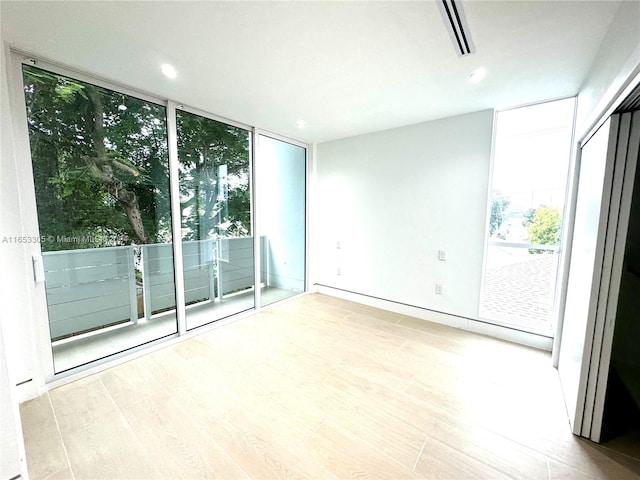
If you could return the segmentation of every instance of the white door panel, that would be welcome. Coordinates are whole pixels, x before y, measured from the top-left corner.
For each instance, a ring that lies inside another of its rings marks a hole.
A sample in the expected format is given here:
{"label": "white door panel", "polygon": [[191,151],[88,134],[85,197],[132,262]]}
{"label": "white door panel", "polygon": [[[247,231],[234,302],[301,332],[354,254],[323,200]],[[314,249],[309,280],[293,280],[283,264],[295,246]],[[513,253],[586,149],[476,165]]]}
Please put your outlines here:
{"label": "white door panel", "polygon": [[603,241],[599,233],[604,231],[599,227],[607,221],[604,212],[608,211],[608,197],[602,193],[610,188],[611,172],[607,172],[607,154],[612,120],[608,120],[591,138],[582,148],[580,159],[578,189],[576,204],[574,229],[560,355],[558,368],[572,429],[576,435],[580,433],[587,373],[583,360],[588,361],[589,357],[584,355],[585,350],[590,351],[592,339],[587,336],[589,319],[594,320],[595,314],[596,302],[591,300],[597,297],[602,259],[601,250]]}
{"label": "white door panel", "polygon": [[614,114],[582,147],[579,164],[578,185],[571,256],[558,368],[572,429],[575,433],[599,442],[613,339],[613,333],[632,197],[640,136],[640,116],[636,113],[632,123],[632,113]]}

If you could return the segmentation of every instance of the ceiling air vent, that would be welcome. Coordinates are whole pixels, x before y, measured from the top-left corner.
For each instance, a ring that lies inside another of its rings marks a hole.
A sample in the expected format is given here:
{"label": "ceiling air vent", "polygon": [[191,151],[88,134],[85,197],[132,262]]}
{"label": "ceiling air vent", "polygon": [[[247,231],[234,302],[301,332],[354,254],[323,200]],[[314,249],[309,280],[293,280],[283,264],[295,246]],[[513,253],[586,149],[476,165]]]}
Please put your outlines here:
{"label": "ceiling air vent", "polygon": [[472,41],[462,6],[460,1],[452,0],[436,0],[446,27],[451,37],[455,49],[459,56],[464,56],[475,52],[475,48]]}

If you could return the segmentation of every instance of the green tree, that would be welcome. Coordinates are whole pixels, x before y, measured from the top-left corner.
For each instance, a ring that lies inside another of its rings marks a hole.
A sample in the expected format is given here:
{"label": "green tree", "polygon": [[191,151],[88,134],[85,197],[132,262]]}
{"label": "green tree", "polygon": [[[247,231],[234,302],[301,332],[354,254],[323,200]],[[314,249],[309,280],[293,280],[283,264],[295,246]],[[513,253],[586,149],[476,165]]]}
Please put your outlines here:
{"label": "green tree", "polygon": [[249,155],[249,133],[245,130],[200,116],[185,112],[178,112],[177,119],[178,143],[178,151],[180,163],[180,183],[182,222],[185,240],[192,240],[212,238],[216,236],[241,236],[250,234]]}
{"label": "green tree", "polygon": [[490,222],[489,229],[490,237],[497,233],[505,218],[504,214],[510,204],[509,199],[501,194],[501,192],[497,190],[493,190],[492,192]]}
{"label": "green tree", "polygon": [[[112,245],[144,244],[171,241],[171,227],[166,110],[163,106],[30,66],[23,68],[24,87],[40,230],[42,236],[56,238],[60,236],[84,238],[85,242],[73,244],[73,248],[88,248]],[[249,160],[249,133],[244,130],[180,111],[178,119],[181,197],[184,230],[188,239],[209,238],[211,234],[246,235],[250,229]],[[68,249],[68,244],[53,242],[42,245],[44,250]],[[224,183],[218,176],[222,165],[227,170]]]}
{"label": "green tree", "polygon": [[[26,65],[23,70],[27,113],[40,231],[44,237],[69,236],[86,239],[81,243],[75,243],[73,248],[84,248],[135,243],[153,243],[170,238],[170,221],[165,109],[161,106]],[[54,242],[43,245],[44,250],[67,249],[68,244]]]}
{"label": "green tree", "polygon": [[[558,207],[551,207],[541,206],[535,210],[532,217],[532,221],[527,225],[528,235],[528,242],[536,244],[547,245],[557,245],[560,241],[560,213]],[[545,250],[537,249],[529,249],[530,253],[543,253]]]}

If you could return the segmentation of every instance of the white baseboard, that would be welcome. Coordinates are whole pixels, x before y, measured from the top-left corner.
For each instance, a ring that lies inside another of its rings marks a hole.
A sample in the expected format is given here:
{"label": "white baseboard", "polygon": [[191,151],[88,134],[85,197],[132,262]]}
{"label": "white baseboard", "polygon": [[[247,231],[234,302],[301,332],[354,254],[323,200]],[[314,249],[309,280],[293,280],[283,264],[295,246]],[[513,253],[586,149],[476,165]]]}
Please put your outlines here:
{"label": "white baseboard", "polygon": [[311,290],[324,294],[404,315],[485,335],[523,345],[547,351],[552,350],[553,339],[547,337],[487,323],[481,321],[409,305],[353,292],[316,284]]}

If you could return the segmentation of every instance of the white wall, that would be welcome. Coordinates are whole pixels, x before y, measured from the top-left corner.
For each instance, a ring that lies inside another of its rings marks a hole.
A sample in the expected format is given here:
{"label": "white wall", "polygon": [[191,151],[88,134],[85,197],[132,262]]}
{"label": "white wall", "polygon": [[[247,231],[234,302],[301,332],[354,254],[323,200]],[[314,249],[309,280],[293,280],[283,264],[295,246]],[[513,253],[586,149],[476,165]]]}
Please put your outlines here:
{"label": "white wall", "polygon": [[580,90],[578,98],[577,127],[576,131],[578,141],[590,129],[592,125],[605,110],[618,92],[638,69],[640,65],[640,1],[623,1],[594,60],[593,64]]}
{"label": "white wall", "polygon": [[22,235],[20,202],[16,179],[11,116],[9,105],[7,74],[7,62],[4,45],[0,43],[0,188],[0,263],[3,272],[0,277],[0,352],[0,423],[3,429],[0,438],[0,478],[11,478],[24,472],[24,452],[17,403],[19,393],[16,384],[32,378],[32,365],[30,360],[33,356],[29,340],[30,318],[29,300],[26,294],[26,280],[25,249],[23,245],[9,244],[4,241],[7,236]]}
{"label": "white wall", "polygon": [[0,479],[4,480],[12,478],[24,473],[23,465],[25,461],[22,434],[18,409],[18,405],[14,398],[13,392],[14,388],[9,378],[5,352],[5,347],[2,335],[2,330],[0,327],[0,424],[2,428],[0,438]]}
{"label": "white wall", "polygon": [[[482,270],[492,133],[493,110],[479,112],[317,145],[317,177],[313,197],[315,217],[313,223],[315,253],[321,260],[316,263],[315,283],[470,318],[477,318]],[[444,262],[437,259],[438,249],[446,249],[448,259]],[[443,284],[443,296],[435,293],[435,283]]]}

